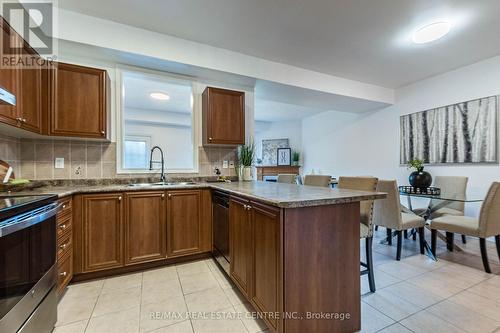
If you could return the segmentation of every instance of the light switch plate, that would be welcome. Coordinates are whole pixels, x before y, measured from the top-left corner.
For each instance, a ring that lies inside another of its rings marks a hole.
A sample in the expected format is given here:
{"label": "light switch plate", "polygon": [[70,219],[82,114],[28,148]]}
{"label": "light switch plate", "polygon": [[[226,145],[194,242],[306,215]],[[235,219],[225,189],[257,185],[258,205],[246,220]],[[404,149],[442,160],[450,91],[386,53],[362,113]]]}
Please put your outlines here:
{"label": "light switch plate", "polygon": [[227,169],[228,167],[228,161],[227,160],[223,161],[223,163],[222,168]]}
{"label": "light switch plate", "polygon": [[55,158],[55,169],[63,169],[64,167],[64,158]]}

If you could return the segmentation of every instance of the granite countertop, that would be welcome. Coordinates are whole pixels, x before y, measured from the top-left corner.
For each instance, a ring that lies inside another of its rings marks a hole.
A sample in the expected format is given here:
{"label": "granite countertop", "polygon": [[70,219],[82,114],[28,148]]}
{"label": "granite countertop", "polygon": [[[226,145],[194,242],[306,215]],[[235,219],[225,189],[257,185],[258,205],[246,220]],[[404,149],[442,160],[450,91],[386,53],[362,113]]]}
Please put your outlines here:
{"label": "granite countertop", "polygon": [[91,186],[79,185],[49,186],[40,187],[30,190],[10,193],[15,195],[57,194],[60,198],[74,194],[85,193],[91,193],[133,191],[149,191],[183,189],[210,188],[219,190],[250,199],[257,200],[275,206],[282,208],[292,208],[336,204],[386,198],[386,193],[369,192],[341,189],[336,189],[259,181],[254,181],[250,182],[240,182],[222,183],[200,182],[195,184],[183,185],[168,185],[148,187],[134,187],[123,184],[89,185]]}

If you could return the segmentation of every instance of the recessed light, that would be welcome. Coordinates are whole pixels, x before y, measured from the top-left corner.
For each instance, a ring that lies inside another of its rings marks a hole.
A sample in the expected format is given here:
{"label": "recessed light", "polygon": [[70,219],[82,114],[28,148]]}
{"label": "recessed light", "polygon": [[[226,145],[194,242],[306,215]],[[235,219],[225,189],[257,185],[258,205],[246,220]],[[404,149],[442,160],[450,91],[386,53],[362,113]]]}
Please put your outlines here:
{"label": "recessed light", "polygon": [[167,94],[162,92],[152,92],[151,94],[150,92],[150,97],[154,99],[161,100],[169,100],[170,98],[171,97]]}
{"label": "recessed light", "polygon": [[435,22],[436,23],[429,24],[417,30],[413,35],[413,42],[417,44],[422,44],[431,42],[439,39],[443,37],[448,34],[451,28],[451,24],[445,21]]}

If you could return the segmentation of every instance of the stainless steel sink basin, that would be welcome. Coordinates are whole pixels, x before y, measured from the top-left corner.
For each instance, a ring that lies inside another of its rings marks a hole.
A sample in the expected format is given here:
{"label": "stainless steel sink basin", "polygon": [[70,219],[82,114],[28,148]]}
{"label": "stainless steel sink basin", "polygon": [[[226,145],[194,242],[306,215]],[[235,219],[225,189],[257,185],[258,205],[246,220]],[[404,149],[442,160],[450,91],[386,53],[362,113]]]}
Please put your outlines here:
{"label": "stainless steel sink basin", "polygon": [[176,185],[180,186],[185,185],[194,185],[197,183],[193,182],[157,182],[159,183],[154,183],[151,185],[156,186],[172,186]]}
{"label": "stainless steel sink basin", "polygon": [[129,184],[126,186],[133,187],[150,187],[154,185],[151,183],[132,183],[134,184]]}
{"label": "stainless steel sink basin", "polygon": [[193,182],[159,182],[155,183],[137,183],[129,184],[126,186],[133,187],[144,187],[163,186],[173,186],[178,185],[176,186],[190,185],[194,185],[197,183]]}

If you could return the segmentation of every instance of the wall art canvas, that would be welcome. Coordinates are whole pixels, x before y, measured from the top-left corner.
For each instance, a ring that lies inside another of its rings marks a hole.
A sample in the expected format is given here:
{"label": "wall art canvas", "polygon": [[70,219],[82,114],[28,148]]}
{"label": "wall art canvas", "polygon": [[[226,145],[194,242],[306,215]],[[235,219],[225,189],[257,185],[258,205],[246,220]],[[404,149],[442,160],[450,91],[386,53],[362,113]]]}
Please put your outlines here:
{"label": "wall art canvas", "polygon": [[277,148],[289,148],[289,139],[270,139],[268,140],[262,140],[262,165],[269,166],[277,166]]}
{"label": "wall art canvas", "polygon": [[428,164],[465,163],[498,163],[498,96],[493,96],[450,105],[412,114],[401,116],[400,121],[400,164],[406,164],[413,159],[421,159]]}

